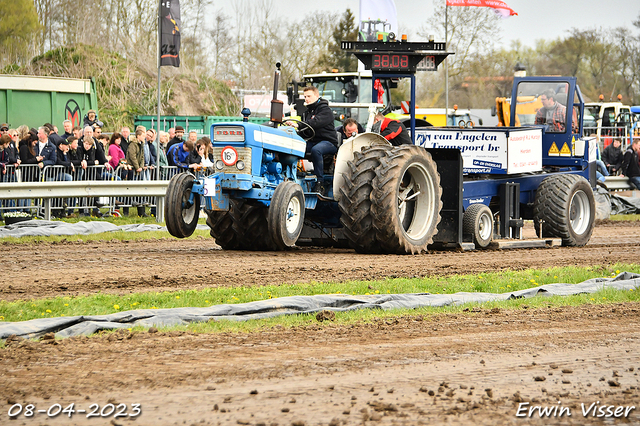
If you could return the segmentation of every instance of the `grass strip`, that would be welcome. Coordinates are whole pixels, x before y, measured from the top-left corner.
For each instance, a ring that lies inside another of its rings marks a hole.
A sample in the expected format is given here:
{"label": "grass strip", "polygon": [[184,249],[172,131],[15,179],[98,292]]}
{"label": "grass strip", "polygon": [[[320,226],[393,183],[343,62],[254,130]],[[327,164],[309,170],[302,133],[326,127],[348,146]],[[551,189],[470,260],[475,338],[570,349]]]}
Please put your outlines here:
{"label": "grass strip", "polygon": [[[575,267],[552,268],[539,270],[505,271],[483,274],[425,278],[399,278],[374,281],[353,281],[338,283],[315,283],[294,285],[218,288],[138,293],[124,295],[102,294],[83,296],[8,302],[0,300],[0,321],[12,322],[41,318],[86,315],[102,315],[134,309],[153,309],[187,307],[204,307],[220,304],[234,304],[295,295],[342,294],[358,295],[396,293],[423,293],[446,294],[465,292],[505,293],[553,283],[565,283],[576,284],[592,278],[613,277],[622,271],[640,273],[640,264],[616,264],[611,266]],[[640,296],[637,291],[626,292],[611,290],[603,290],[597,293],[563,297],[542,297],[484,303],[481,307],[517,308],[525,305],[531,307],[554,305],[571,305],[627,302],[640,300]],[[192,324],[190,329],[216,330],[241,329],[252,326],[229,321],[202,325]],[[351,320],[355,318],[366,318],[368,314],[363,311],[337,313],[338,320]],[[298,322],[297,315],[264,320],[268,323],[279,324],[293,324]],[[466,306],[459,306],[419,309],[425,312],[455,312],[464,310]],[[403,311],[412,312],[417,310],[406,310],[394,311],[394,316]],[[376,311],[376,316],[380,316],[380,311]]]}

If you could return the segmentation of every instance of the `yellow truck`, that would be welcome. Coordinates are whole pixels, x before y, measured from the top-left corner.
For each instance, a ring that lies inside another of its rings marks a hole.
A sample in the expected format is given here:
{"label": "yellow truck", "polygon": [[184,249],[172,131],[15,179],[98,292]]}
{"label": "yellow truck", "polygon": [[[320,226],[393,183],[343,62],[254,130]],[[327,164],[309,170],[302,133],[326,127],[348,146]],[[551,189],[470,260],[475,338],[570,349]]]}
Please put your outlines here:
{"label": "yellow truck", "polygon": [[[454,108],[449,108],[449,113],[445,114],[445,108],[416,108],[415,113],[416,127],[444,127],[448,126],[465,127],[472,127],[478,124],[482,125],[482,120],[478,118],[478,122],[474,121],[468,109],[459,110],[455,104]],[[387,117],[398,120],[404,123],[407,128],[410,119],[410,115],[402,110],[397,110],[390,113],[386,114]]]}

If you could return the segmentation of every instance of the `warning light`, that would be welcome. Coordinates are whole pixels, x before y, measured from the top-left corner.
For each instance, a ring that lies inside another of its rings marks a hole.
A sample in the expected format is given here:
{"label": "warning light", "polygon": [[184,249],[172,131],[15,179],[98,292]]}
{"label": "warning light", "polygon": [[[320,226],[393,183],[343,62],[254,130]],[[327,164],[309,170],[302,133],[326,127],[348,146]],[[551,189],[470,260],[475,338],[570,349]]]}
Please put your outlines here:
{"label": "warning light", "polygon": [[604,98],[603,94],[600,94],[599,96],[599,100],[602,101],[604,100]]}
{"label": "warning light", "polygon": [[622,96],[623,95],[619,94],[617,96],[618,101],[622,101]]}
{"label": "warning light", "polygon": [[378,41],[383,41],[383,34],[379,33],[378,34]]}
{"label": "warning light", "polygon": [[453,106],[454,111],[457,111],[458,110],[458,106],[459,105],[455,104]]}
{"label": "warning light", "polygon": [[406,42],[407,40],[407,36],[406,34],[402,34],[401,37],[401,41]]}

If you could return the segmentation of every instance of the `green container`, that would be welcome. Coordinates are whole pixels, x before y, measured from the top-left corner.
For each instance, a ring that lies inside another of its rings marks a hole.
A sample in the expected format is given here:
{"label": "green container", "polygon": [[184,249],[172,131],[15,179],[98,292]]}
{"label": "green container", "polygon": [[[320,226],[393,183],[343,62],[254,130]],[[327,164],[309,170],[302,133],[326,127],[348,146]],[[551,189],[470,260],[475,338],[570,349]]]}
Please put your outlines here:
{"label": "green container", "polygon": [[63,121],[67,119],[71,120],[74,126],[82,125],[84,117],[90,109],[98,110],[94,79],[76,79],[56,77],[46,77],[15,75],[0,75],[0,122],[9,124],[13,129],[23,125],[36,128],[48,122],[59,127],[59,133],[65,132],[62,128]]}
{"label": "green container", "polygon": [[[199,136],[210,136],[211,125],[223,122],[240,122],[244,118],[240,116],[160,116],[160,130],[166,131],[170,128],[180,125],[184,128],[186,133],[192,130],[196,130]],[[134,117],[134,126],[142,125],[147,128],[152,128],[156,129],[157,116],[143,115],[139,115]],[[249,117],[249,122],[257,124],[263,124],[271,120],[267,117]]]}
{"label": "green container", "polygon": [[[160,117],[160,131],[166,131],[179,125],[185,129],[185,134],[194,129],[199,135],[205,135],[209,133],[205,126],[207,118],[206,116],[174,116],[164,115]],[[157,130],[157,116],[149,115],[139,115],[134,117],[134,127],[141,125],[148,129],[152,128]]]}

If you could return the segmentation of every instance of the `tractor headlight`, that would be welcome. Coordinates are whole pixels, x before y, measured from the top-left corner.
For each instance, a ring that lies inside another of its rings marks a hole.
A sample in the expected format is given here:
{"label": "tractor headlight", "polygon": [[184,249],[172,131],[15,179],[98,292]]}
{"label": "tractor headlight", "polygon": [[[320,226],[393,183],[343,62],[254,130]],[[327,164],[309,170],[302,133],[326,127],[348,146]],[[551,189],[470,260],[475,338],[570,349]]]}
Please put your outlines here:
{"label": "tractor headlight", "polygon": [[240,161],[237,161],[236,166],[238,170],[244,170],[245,166],[245,164],[242,160],[238,160]]}
{"label": "tractor headlight", "polygon": [[224,164],[222,160],[217,160],[215,164],[216,168],[216,169],[221,170],[224,168]]}

